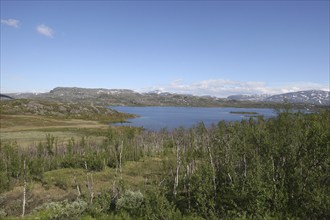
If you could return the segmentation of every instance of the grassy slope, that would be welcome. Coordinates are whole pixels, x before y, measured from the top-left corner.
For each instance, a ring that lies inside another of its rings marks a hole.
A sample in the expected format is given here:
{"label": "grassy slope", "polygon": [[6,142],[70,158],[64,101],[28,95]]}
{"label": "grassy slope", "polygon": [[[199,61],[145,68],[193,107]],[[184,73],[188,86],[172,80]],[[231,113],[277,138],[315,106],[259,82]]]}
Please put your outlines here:
{"label": "grassy slope", "polygon": [[16,141],[19,145],[23,147],[36,145],[39,141],[44,141],[46,134],[50,134],[57,138],[59,142],[63,142],[72,137],[75,138],[80,138],[88,133],[88,131],[96,129],[101,130],[106,130],[109,126],[95,121],[89,121],[78,119],[70,119],[66,120],[49,118],[45,116],[16,115],[2,115],[0,120],[1,124],[0,137],[1,141],[5,142],[10,141]]}
{"label": "grassy slope", "polygon": [[134,115],[122,113],[112,109],[106,108],[102,106],[95,106],[91,103],[90,105],[84,104],[69,103],[53,102],[41,100],[15,99],[17,100],[4,100],[0,101],[0,109],[1,115],[19,115],[42,116],[46,116],[48,121],[49,118],[66,120],[64,119],[77,119],[97,121],[104,123],[117,122],[122,122],[131,117],[134,117]]}
{"label": "grassy slope", "polygon": [[111,109],[100,107],[81,105],[76,104],[29,100],[22,99],[20,100],[8,100],[0,102],[0,138],[2,142],[11,141],[16,141],[19,145],[23,147],[36,145],[39,141],[44,141],[47,133],[57,137],[58,141],[63,142],[72,137],[76,138],[80,138],[85,135],[90,135],[90,132],[95,133],[95,131],[101,132],[107,129],[108,127],[107,123],[114,122],[120,122],[124,121],[130,117],[134,117],[133,115],[121,113]]}

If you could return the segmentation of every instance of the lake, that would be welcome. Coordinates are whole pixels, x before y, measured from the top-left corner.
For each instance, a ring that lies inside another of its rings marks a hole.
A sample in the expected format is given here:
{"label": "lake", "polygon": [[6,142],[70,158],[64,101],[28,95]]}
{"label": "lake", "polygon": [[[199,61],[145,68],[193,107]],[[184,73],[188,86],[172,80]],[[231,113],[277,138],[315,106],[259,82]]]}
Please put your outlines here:
{"label": "lake", "polygon": [[[216,107],[212,108],[198,107],[157,107],[153,106],[143,107],[114,106],[109,106],[109,107],[118,111],[138,115],[139,117],[128,120],[128,123],[115,123],[114,126],[121,126],[125,125],[130,126],[142,127],[148,130],[158,131],[163,128],[167,128],[168,130],[172,130],[181,126],[185,128],[189,128],[202,121],[208,128],[211,124],[216,124],[220,121],[240,121],[244,119],[248,120],[250,117],[257,116],[262,116],[266,118],[274,117],[278,114],[272,109],[258,108],[232,108]],[[246,112],[250,112],[250,114],[244,113]]]}

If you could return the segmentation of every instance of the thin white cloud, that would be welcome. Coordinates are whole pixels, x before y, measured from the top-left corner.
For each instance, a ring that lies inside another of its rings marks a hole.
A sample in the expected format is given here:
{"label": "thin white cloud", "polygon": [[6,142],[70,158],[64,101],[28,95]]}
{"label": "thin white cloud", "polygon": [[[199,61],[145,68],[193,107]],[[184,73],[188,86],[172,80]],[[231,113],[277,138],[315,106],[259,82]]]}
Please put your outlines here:
{"label": "thin white cloud", "polygon": [[210,79],[188,84],[183,82],[182,80],[177,80],[173,82],[168,85],[156,86],[149,88],[143,89],[143,91],[148,91],[157,90],[163,92],[167,92],[183,94],[203,95],[207,95],[219,97],[228,97],[229,95],[248,94],[276,94],[306,90],[312,90],[310,89],[329,91],[329,87],[325,85],[315,83],[305,82],[297,82],[281,84],[276,86],[272,86],[268,85],[264,82],[257,82],[253,81],[247,82],[238,81],[221,79]]}
{"label": "thin white cloud", "polygon": [[36,31],[40,34],[50,38],[53,38],[54,32],[51,28],[43,24],[40,25],[39,24],[36,28]]}
{"label": "thin white cloud", "polygon": [[3,24],[11,27],[18,28],[19,28],[20,24],[20,21],[16,19],[1,19],[1,24]]}

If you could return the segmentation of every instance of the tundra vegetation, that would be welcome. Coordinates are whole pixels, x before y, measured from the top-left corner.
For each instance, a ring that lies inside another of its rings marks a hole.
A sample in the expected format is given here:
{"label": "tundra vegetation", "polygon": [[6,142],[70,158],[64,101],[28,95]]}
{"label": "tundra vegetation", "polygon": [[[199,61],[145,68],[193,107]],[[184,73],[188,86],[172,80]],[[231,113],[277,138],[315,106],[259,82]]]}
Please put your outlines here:
{"label": "tundra vegetation", "polygon": [[[220,122],[208,128],[202,122],[189,129],[178,128],[173,131],[152,132],[130,127],[110,127],[99,124],[99,127],[84,127],[64,126],[62,119],[46,116],[50,123],[58,121],[58,126],[31,125],[44,135],[40,141],[22,147],[15,138],[2,140],[0,146],[0,218],[10,219],[23,217],[27,219],[286,219],[308,218],[315,219],[330,219],[330,110],[312,114],[306,114],[284,110],[277,117],[266,120],[260,116],[238,122]],[[1,113],[6,130],[18,134],[19,130],[9,130],[17,125],[10,125],[12,115]],[[55,132],[69,133],[67,137],[58,138]],[[19,129],[28,126],[21,117]]]}

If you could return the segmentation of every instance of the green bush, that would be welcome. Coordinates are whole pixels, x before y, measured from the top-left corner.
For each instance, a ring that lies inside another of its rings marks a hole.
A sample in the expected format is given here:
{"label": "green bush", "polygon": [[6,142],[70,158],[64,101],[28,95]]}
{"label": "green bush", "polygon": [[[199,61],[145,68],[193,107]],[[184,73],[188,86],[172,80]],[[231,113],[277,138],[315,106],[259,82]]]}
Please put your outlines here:
{"label": "green bush", "polygon": [[177,210],[174,204],[169,202],[163,193],[156,191],[148,191],[146,194],[144,203],[142,209],[143,216],[141,216],[145,219],[182,219],[182,215],[178,209]]}
{"label": "green bush", "polygon": [[101,155],[97,155],[96,153],[89,153],[86,158],[86,162],[88,167],[88,170],[93,171],[102,171],[104,168],[104,164],[103,159]]}
{"label": "green bush", "polygon": [[44,219],[46,220],[51,219],[55,220],[64,219],[79,219],[79,216],[86,210],[87,206],[87,202],[83,200],[79,199],[71,203],[66,200],[61,202],[52,202],[44,204],[41,206],[33,210],[33,214],[32,215],[34,219],[39,219],[43,220]]}
{"label": "green bush", "polygon": [[91,217],[99,219],[101,217],[106,214],[110,212],[111,205],[112,201],[111,193],[109,192],[101,192],[103,193],[99,193],[94,199],[92,204],[90,204],[90,205],[86,211],[86,213],[90,215]]}
{"label": "green bush", "polygon": [[126,190],[124,194],[119,198],[116,204],[117,209],[126,211],[131,215],[138,215],[139,213],[139,211],[144,200],[144,196],[143,195],[140,191],[136,191],[136,192],[130,190]]}

